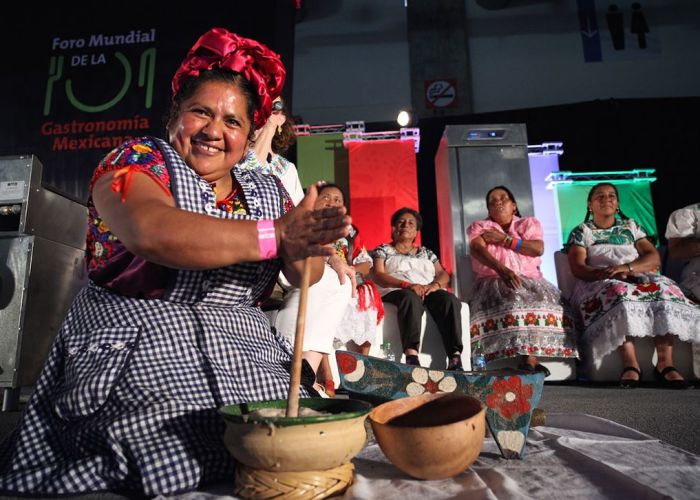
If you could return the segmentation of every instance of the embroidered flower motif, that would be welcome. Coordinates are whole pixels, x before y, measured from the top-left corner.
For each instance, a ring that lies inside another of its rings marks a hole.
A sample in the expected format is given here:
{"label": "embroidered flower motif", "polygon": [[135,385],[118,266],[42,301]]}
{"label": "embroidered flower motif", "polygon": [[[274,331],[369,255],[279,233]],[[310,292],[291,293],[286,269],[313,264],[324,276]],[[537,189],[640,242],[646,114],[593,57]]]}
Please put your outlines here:
{"label": "embroidered flower motif", "polygon": [[473,337],[475,337],[479,335],[479,326],[476,324],[472,324],[470,330],[470,335]]}
{"label": "embroidered flower motif", "polygon": [[104,253],[104,248],[102,244],[98,242],[94,242],[94,256],[97,258],[101,258]]}
{"label": "embroidered flower motif", "polygon": [[666,290],[669,295],[672,295],[680,299],[685,299],[684,295],[678,287],[671,285]]}
{"label": "embroidered flower motif", "polygon": [[337,240],[332,244],[334,249],[335,253],[344,263],[348,264],[349,244],[347,238],[341,238]]}
{"label": "embroidered flower motif", "polygon": [[417,367],[412,371],[412,379],[414,380],[407,385],[406,390],[409,396],[414,396],[426,393],[449,392],[454,392],[457,386],[455,378],[451,376],[445,376],[445,372],[434,370],[426,370],[425,368]]}
{"label": "embroidered flower motif", "polygon": [[533,325],[537,324],[537,316],[533,313],[527,313],[527,314],[524,319],[525,325]]}
{"label": "embroidered flower motif", "polygon": [[337,362],[339,371],[343,374],[346,380],[350,382],[357,382],[365,375],[365,366],[363,360],[358,360],[354,357],[348,354],[342,353],[336,353]]}
{"label": "embroidered flower motif", "polygon": [[488,319],[484,324],[484,330],[485,332],[494,331],[497,329],[497,325],[495,321],[492,319]]}
{"label": "embroidered flower motif", "polygon": [[611,285],[606,288],[605,297],[607,302],[625,294],[627,290],[627,285],[620,283],[615,284]]}
{"label": "embroidered flower motif", "polygon": [[152,152],[152,149],[146,145],[142,143],[140,144],[136,144],[132,146],[132,149],[137,152],[142,154],[146,154]]}
{"label": "embroidered flower motif", "polygon": [[549,313],[548,315],[547,313],[545,324],[548,326],[556,326],[557,324],[557,319],[555,315],[551,313]]}
{"label": "embroidered flower motif", "polygon": [[530,411],[530,405],[529,401],[532,396],[533,390],[532,385],[523,385],[519,376],[512,376],[494,381],[491,393],[487,395],[486,402],[487,406],[496,411],[505,418],[509,420],[524,414]]}
{"label": "embroidered flower motif", "polygon": [[568,316],[563,316],[562,320],[562,324],[564,328],[568,328],[572,327],[572,319]]}
{"label": "embroidered flower motif", "polygon": [[652,293],[660,290],[660,287],[655,283],[639,283],[631,294],[635,295],[639,295],[641,293]]}
{"label": "embroidered flower motif", "polygon": [[514,326],[515,324],[515,316],[512,314],[508,314],[504,317],[503,322],[505,326]]}
{"label": "embroidered flower motif", "polygon": [[[504,348],[503,353],[505,357],[511,357],[516,355],[517,353],[517,348],[513,347],[509,347],[505,349]],[[493,357],[491,358],[488,357],[488,353],[487,355],[487,359],[491,359],[495,358],[495,356],[491,356]]]}
{"label": "embroidered flower motif", "polygon": [[110,231],[109,229],[101,218],[97,217],[93,219],[93,223],[96,225],[98,233],[102,234],[106,233]]}
{"label": "embroidered flower motif", "polygon": [[552,356],[554,353],[556,348],[549,346],[545,348],[544,349],[544,354],[547,356]]}

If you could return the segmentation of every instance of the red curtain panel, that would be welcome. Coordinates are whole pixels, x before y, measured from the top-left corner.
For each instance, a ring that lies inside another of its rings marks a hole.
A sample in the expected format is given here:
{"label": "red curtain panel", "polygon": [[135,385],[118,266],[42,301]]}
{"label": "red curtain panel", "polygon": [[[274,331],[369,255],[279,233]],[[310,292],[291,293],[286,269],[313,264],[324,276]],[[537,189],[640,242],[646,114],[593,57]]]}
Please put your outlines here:
{"label": "red curtain panel", "polygon": [[[413,141],[393,139],[389,140],[361,141],[348,143],[349,161],[349,209],[355,226],[359,228],[368,251],[383,243],[391,240],[390,217],[398,209],[405,206],[419,211],[415,149]],[[416,243],[420,245],[420,234]]]}

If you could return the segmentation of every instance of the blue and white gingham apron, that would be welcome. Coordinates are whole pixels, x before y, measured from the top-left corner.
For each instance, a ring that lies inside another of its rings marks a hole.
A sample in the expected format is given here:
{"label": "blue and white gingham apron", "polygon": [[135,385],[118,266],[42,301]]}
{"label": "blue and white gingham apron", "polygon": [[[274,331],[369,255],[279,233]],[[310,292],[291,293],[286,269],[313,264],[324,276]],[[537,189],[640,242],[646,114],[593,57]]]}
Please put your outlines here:
{"label": "blue and white gingham apron", "polygon": [[[54,495],[113,490],[142,492],[147,495],[168,494],[196,489],[203,482],[233,475],[233,461],[223,444],[224,425],[215,410],[225,404],[287,398],[291,345],[272,329],[266,317],[255,304],[279,272],[280,261],[270,260],[205,271],[178,271],[164,299],[147,300],[122,297],[91,283],[78,294],[56,339],[34,393],[14,434],[0,448],[0,491]],[[232,215],[217,208],[212,188],[186,165],[168,144],[158,140],[171,176],[171,188],[178,208],[217,217],[247,219],[277,218],[283,214],[280,187],[273,177],[234,168],[248,205],[248,216]]]}

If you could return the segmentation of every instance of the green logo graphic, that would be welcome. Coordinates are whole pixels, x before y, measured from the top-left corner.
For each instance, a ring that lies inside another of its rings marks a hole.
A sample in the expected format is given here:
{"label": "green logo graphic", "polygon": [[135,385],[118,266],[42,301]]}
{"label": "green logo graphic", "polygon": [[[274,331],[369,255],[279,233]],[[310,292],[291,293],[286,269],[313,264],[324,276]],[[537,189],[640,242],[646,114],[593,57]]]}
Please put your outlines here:
{"label": "green logo graphic", "polygon": [[[132,79],[132,70],[129,62],[125,55],[117,50],[113,55],[121,63],[123,70],[123,82],[121,88],[114,97],[103,103],[95,105],[87,105],[75,96],[73,88],[73,83],[71,79],[65,80],[65,94],[72,106],[81,111],[88,113],[97,113],[107,110],[119,103],[128,92]],[[155,73],[156,48],[148,48],[141,54],[139,66],[138,86],[146,88],[145,107],[150,110],[152,104]],[[45,117],[50,114],[55,83],[62,79],[63,73],[64,56],[51,56],[45,96],[43,113]]]}

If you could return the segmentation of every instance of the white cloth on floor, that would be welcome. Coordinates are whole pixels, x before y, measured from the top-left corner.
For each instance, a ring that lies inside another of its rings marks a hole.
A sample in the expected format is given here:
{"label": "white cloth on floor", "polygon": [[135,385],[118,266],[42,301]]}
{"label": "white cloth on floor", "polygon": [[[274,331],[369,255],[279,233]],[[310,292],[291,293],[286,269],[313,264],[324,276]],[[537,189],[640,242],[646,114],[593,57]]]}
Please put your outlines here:
{"label": "white cloth on floor", "polygon": [[[354,482],[341,499],[428,499],[467,498],[471,500],[504,498],[511,499],[639,499],[695,499],[700,498],[700,457],[630,428],[602,418],[581,414],[552,414],[547,416],[547,426],[533,428],[528,435],[526,453],[524,460],[507,460],[502,458],[493,439],[487,438],[477,461],[464,473],[450,479],[425,481],[410,478],[389,463],[377,444],[371,441],[353,461],[356,468]],[[230,500],[234,485],[232,480],[229,484],[218,484],[203,491],[168,497],[179,500]]]}

